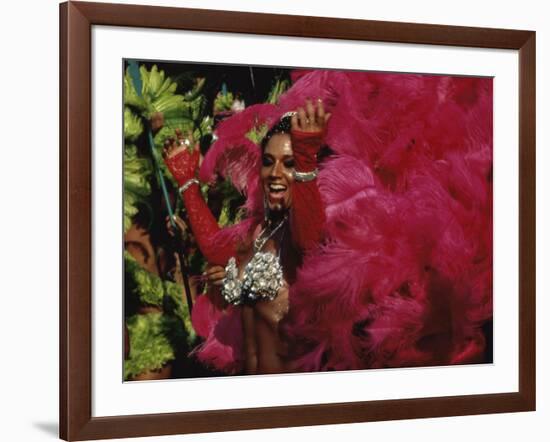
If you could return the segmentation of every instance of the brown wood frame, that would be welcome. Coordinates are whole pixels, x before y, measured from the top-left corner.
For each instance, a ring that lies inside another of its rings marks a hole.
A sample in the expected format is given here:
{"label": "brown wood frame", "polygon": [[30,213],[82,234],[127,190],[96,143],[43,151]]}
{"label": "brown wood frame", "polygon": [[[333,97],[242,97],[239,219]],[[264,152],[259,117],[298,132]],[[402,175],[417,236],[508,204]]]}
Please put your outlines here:
{"label": "brown wood frame", "polygon": [[[536,400],[535,375],[535,39],[535,31],[524,31],[328,18],[97,3],[69,2],[60,5],[60,437],[66,440],[78,440],[300,426],[535,410]],[[92,243],[91,220],[91,25],[105,25],[291,36],[508,49],[519,51],[519,251],[519,392],[460,396],[225,410],[104,417],[91,417],[92,382],[91,375],[91,247]]]}

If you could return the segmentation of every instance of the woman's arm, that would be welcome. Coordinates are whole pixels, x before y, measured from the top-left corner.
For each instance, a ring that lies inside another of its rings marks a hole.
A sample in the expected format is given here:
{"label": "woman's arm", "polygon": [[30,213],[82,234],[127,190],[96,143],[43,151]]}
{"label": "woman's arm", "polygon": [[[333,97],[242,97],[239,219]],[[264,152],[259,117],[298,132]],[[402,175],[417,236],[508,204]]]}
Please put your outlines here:
{"label": "woman's arm", "polygon": [[[179,184],[181,191],[191,229],[201,252],[209,263],[225,266],[230,257],[235,255],[235,247],[231,244],[222,247],[215,242],[215,237],[220,228],[202,196],[199,188],[198,181],[194,181],[198,167],[200,155],[197,143],[191,153],[180,131],[176,131],[177,140],[169,139],[164,143],[165,161],[174,178]],[[187,139],[189,145],[192,140]]]}
{"label": "woman's arm", "polygon": [[308,99],[305,109],[299,108],[297,112],[292,118],[291,123],[292,127],[291,134],[292,147],[295,163],[295,180],[292,187],[292,204],[290,222],[293,242],[299,249],[305,252],[320,242],[322,238],[325,221],[324,209],[317,184],[317,179],[313,178],[317,171],[317,156],[323,141],[326,127],[330,114],[325,114],[322,101],[318,100],[316,108]]}

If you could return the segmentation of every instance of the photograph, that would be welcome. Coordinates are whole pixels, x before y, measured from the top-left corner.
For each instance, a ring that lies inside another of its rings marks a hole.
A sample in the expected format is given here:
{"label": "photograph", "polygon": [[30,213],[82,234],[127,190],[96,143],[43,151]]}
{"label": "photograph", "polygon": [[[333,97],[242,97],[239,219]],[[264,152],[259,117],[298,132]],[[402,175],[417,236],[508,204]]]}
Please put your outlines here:
{"label": "photograph", "polygon": [[231,10],[70,1],[59,5],[59,436],[66,441],[226,432],[307,427],[377,422],[371,429],[407,428],[407,420],[420,419],[460,426],[472,414],[478,423],[493,421],[499,413],[531,412],[537,410],[536,230],[536,119],[537,25],[531,21],[500,21],[488,10],[491,20],[471,21],[465,9],[448,20],[401,15],[340,14],[340,10],[300,9]]}
{"label": "photograph", "polygon": [[440,74],[323,69],[314,67],[200,63],[181,60],[123,59],[120,80],[124,86],[122,143],[124,190],[122,211],[112,214],[112,223],[120,223],[123,264],[123,381],[133,381],[318,372],[464,365],[493,364],[493,77]]}

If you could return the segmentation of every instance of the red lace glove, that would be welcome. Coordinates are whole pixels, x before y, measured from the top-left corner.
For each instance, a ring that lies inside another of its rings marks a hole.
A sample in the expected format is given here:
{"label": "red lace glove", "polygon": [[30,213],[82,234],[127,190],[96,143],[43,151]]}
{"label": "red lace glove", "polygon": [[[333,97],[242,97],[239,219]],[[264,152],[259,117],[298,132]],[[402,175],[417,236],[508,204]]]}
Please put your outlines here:
{"label": "red lace glove", "polygon": [[200,157],[200,153],[198,149],[194,149],[190,153],[188,149],[184,149],[175,155],[170,157],[165,157],[165,162],[172,175],[177,182],[181,186],[191,179],[195,178],[198,167]]}
{"label": "red lace glove", "polygon": [[[317,178],[311,181],[302,182],[295,180],[292,189],[293,193],[291,215],[291,229],[293,241],[298,248],[305,251],[319,243],[322,237],[325,221],[324,209],[317,184]],[[324,139],[325,131],[315,132],[306,132],[292,129],[291,135],[293,154],[295,161],[295,169],[299,172],[311,172],[317,168],[317,155]]]}
{"label": "red lace glove", "polygon": [[[195,237],[200,250],[208,262],[213,265],[218,265],[225,266],[230,257],[235,255],[235,249],[234,245],[227,245],[223,247],[216,244],[215,237],[220,229],[215,219],[203,198],[198,185],[192,183],[182,194],[191,229]],[[165,158],[165,162],[173,176],[181,187],[191,179],[195,178],[200,156],[199,150],[195,148],[191,154],[186,148],[172,157]]]}
{"label": "red lace glove", "polygon": [[324,139],[325,131],[315,132],[306,132],[292,129],[291,134],[293,154],[295,161],[295,169],[299,172],[309,172],[315,170],[317,167],[317,154],[320,149]]}

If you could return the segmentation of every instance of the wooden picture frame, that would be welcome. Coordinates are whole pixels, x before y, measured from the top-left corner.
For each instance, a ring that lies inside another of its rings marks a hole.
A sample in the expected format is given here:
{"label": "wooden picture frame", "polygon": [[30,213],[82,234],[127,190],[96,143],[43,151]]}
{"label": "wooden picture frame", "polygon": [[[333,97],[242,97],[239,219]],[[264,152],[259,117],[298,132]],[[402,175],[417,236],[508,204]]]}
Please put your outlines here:
{"label": "wooden picture frame", "polygon": [[[328,18],[96,3],[67,2],[60,5],[60,438],[67,440],[114,438],[344,423],[525,411],[535,410],[535,136],[535,32],[524,31]],[[519,392],[506,393],[356,402],[123,416],[92,417],[92,292],[91,251],[92,247],[91,88],[91,29],[93,25],[103,25],[285,36],[506,49],[519,52],[519,331]]]}

